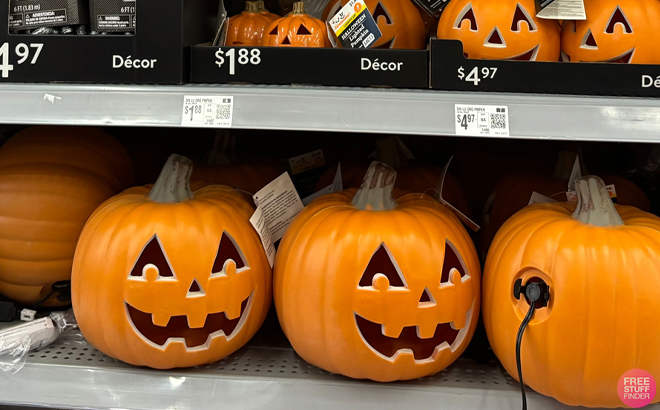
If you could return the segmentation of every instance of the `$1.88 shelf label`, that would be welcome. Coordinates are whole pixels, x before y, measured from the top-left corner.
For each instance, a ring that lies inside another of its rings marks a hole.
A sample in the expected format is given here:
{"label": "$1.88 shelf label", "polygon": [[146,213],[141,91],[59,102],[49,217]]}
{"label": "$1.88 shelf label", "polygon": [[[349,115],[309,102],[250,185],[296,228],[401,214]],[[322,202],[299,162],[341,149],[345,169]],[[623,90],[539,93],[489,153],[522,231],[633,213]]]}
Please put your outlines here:
{"label": "$1.88 shelf label", "polygon": [[250,64],[255,66],[260,64],[261,62],[260,50],[255,48],[250,49],[242,48],[232,48],[226,51],[220,48],[215,54],[216,59],[215,63],[220,69],[223,65],[228,64],[229,70],[229,75],[235,75],[236,67],[236,62],[240,65],[245,65]]}
{"label": "$1.88 shelf label", "polygon": [[0,45],[0,78],[9,78],[11,71],[14,71],[14,64],[11,64],[11,57],[14,53],[19,59],[15,62],[18,65],[25,63],[29,60],[29,64],[33,65],[36,64],[43,48],[43,43],[33,43],[29,44],[23,43],[19,43],[16,47],[12,49],[9,43],[4,43]]}
{"label": "$1.88 shelf label", "polygon": [[195,96],[185,95],[184,97],[181,121],[182,126],[212,127],[217,128],[229,128],[232,124],[234,96]]}
{"label": "$1.88 shelf label", "polygon": [[456,135],[475,136],[509,136],[509,126],[508,107],[504,106],[469,105],[455,104],[455,125]]}

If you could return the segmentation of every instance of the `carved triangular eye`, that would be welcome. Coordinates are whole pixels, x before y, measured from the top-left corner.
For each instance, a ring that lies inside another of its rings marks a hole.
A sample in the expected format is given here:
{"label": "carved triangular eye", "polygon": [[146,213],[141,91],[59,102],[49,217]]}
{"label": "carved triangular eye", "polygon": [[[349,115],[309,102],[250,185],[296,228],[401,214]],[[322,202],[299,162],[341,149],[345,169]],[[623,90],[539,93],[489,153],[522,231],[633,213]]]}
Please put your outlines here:
{"label": "carved triangular eye", "polygon": [[597,49],[598,47],[595,39],[591,30],[592,29],[588,29],[583,39],[581,46],[581,48],[592,49]]}
{"label": "carved triangular eye", "polygon": [[373,16],[374,20],[378,23],[378,20],[381,16],[385,17],[387,26],[388,25],[392,25],[392,21],[387,11],[381,3],[382,2],[379,2],[374,10]]}
{"label": "carved triangular eye", "polygon": [[227,232],[223,232],[218,249],[218,251],[212,269],[212,275],[217,275],[225,272],[224,271],[225,263],[230,260],[234,261],[237,271],[246,267],[246,263],[242,253],[231,236]]}
{"label": "carved triangular eye", "polygon": [[278,33],[278,25],[276,25],[269,33],[269,35],[277,35]]}
{"label": "carved triangular eye", "polygon": [[455,269],[459,272],[460,276],[463,277],[466,275],[465,268],[462,259],[458,256],[456,251],[452,243],[447,240],[445,247],[445,253],[441,278],[441,283],[449,283],[451,278],[450,275],[451,271]]}
{"label": "carved triangular eye", "polygon": [[154,235],[146,245],[139,256],[130,274],[131,277],[143,277],[144,275],[145,267],[155,267],[158,272],[158,277],[174,277],[172,269],[156,234]]}
{"label": "carved triangular eye", "polygon": [[298,27],[297,35],[311,35],[311,32],[302,24]]}
{"label": "carved triangular eye", "polygon": [[389,281],[389,285],[392,287],[405,287],[406,285],[405,280],[396,262],[384,243],[382,243],[371,258],[361,278],[359,284],[360,287],[371,287],[373,279],[377,274],[384,275]]}
{"label": "carved triangular eye", "polygon": [[476,32],[478,29],[477,23],[471,3],[468,3],[459,14],[454,24],[454,28],[460,29],[464,21],[468,21],[470,31]]}
{"label": "carved triangular eye", "polygon": [[614,34],[614,29],[617,24],[621,24],[624,29],[624,33],[629,34],[633,33],[632,28],[628,20],[619,6],[617,6],[611,17],[606,29],[604,33],[610,34]]}
{"label": "carved triangular eye", "polygon": [[532,32],[538,30],[533,20],[529,14],[526,10],[522,5],[518,3],[516,9],[512,23],[511,28],[511,32],[519,32],[521,29],[522,22],[526,22],[529,31]]}

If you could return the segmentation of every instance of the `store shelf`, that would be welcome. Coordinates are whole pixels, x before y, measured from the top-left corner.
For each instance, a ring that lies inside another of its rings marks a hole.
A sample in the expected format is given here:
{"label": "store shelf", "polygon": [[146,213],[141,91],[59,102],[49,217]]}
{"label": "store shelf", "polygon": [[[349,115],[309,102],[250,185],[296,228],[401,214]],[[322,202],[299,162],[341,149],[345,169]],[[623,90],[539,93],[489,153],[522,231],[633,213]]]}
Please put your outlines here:
{"label": "store shelf", "polygon": [[456,93],[420,90],[360,89],[317,87],[227,85],[223,86],[104,86],[41,84],[2,84],[0,88],[0,123],[25,124],[75,124],[129,126],[180,126],[183,95],[231,95],[235,97],[233,126],[237,128],[393,133],[429,135],[455,135],[454,104],[505,105],[509,107],[511,136],[519,138],[654,142],[660,141],[660,99],[646,99],[481,93]]}
{"label": "store shelf", "polygon": [[[157,371],[134,367],[115,361],[87,345],[78,343],[58,343],[38,352],[31,353],[24,368],[14,375],[0,374],[0,405],[19,405],[56,408],[191,409],[261,409],[266,407],[270,410],[311,409],[425,409],[441,408],[445,410],[462,409],[510,410],[520,407],[519,385],[495,363],[480,365],[464,358],[437,375],[410,382],[382,384],[364,381],[358,381],[327,373],[302,361],[289,346],[267,347],[252,344],[220,362],[187,370]],[[530,410],[555,410],[568,408],[549,398],[531,392],[528,396]]]}

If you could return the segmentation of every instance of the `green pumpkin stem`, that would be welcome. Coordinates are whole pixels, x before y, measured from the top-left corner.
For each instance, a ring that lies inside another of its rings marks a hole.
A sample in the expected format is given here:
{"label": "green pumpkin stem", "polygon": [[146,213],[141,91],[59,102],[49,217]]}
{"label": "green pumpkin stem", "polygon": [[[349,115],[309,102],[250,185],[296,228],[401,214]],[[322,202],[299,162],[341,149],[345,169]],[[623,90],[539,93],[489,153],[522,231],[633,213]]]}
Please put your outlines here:
{"label": "green pumpkin stem", "polygon": [[352,204],[361,210],[384,211],[395,209],[397,204],[393,197],[393,191],[397,173],[393,168],[381,162],[375,161],[370,165],[361,187],[357,192],[352,200]]}
{"label": "green pumpkin stem", "polygon": [[152,201],[163,203],[174,203],[193,198],[193,194],[190,187],[190,180],[193,168],[193,162],[189,159],[181,155],[173,154],[167,160],[158,178],[148,196]]}
{"label": "green pumpkin stem", "polygon": [[291,15],[302,15],[306,14],[305,9],[305,3],[301,1],[297,1],[299,2],[295,2],[294,1],[292,11],[288,14]]}
{"label": "green pumpkin stem", "polygon": [[245,12],[250,13],[259,13],[260,11],[259,7],[257,2],[250,1],[246,1],[246,5]]}
{"label": "green pumpkin stem", "polygon": [[603,180],[597,176],[591,175],[582,178],[576,181],[575,185],[578,201],[577,206],[573,214],[573,218],[583,223],[601,227],[624,225],[624,223],[613,204]]}

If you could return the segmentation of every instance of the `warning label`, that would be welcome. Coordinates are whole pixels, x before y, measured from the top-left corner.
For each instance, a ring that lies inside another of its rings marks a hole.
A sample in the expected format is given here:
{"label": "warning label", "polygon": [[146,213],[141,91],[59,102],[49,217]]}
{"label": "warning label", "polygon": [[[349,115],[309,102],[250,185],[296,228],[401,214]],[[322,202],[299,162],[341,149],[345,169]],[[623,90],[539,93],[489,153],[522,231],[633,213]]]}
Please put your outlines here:
{"label": "warning label", "polygon": [[67,16],[66,9],[61,9],[59,10],[53,10],[33,12],[24,14],[25,24],[27,26],[40,26],[56,24],[60,24],[65,25],[67,22]]}
{"label": "warning label", "polygon": [[9,17],[9,27],[11,28],[15,28],[22,27],[23,25],[23,15],[24,14],[21,13],[17,14],[11,14]]}
{"label": "warning label", "polygon": [[98,15],[97,18],[98,29],[101,31],[106,30],[113,30],[130,29],[134,27],[132,23],[132,15]]}

